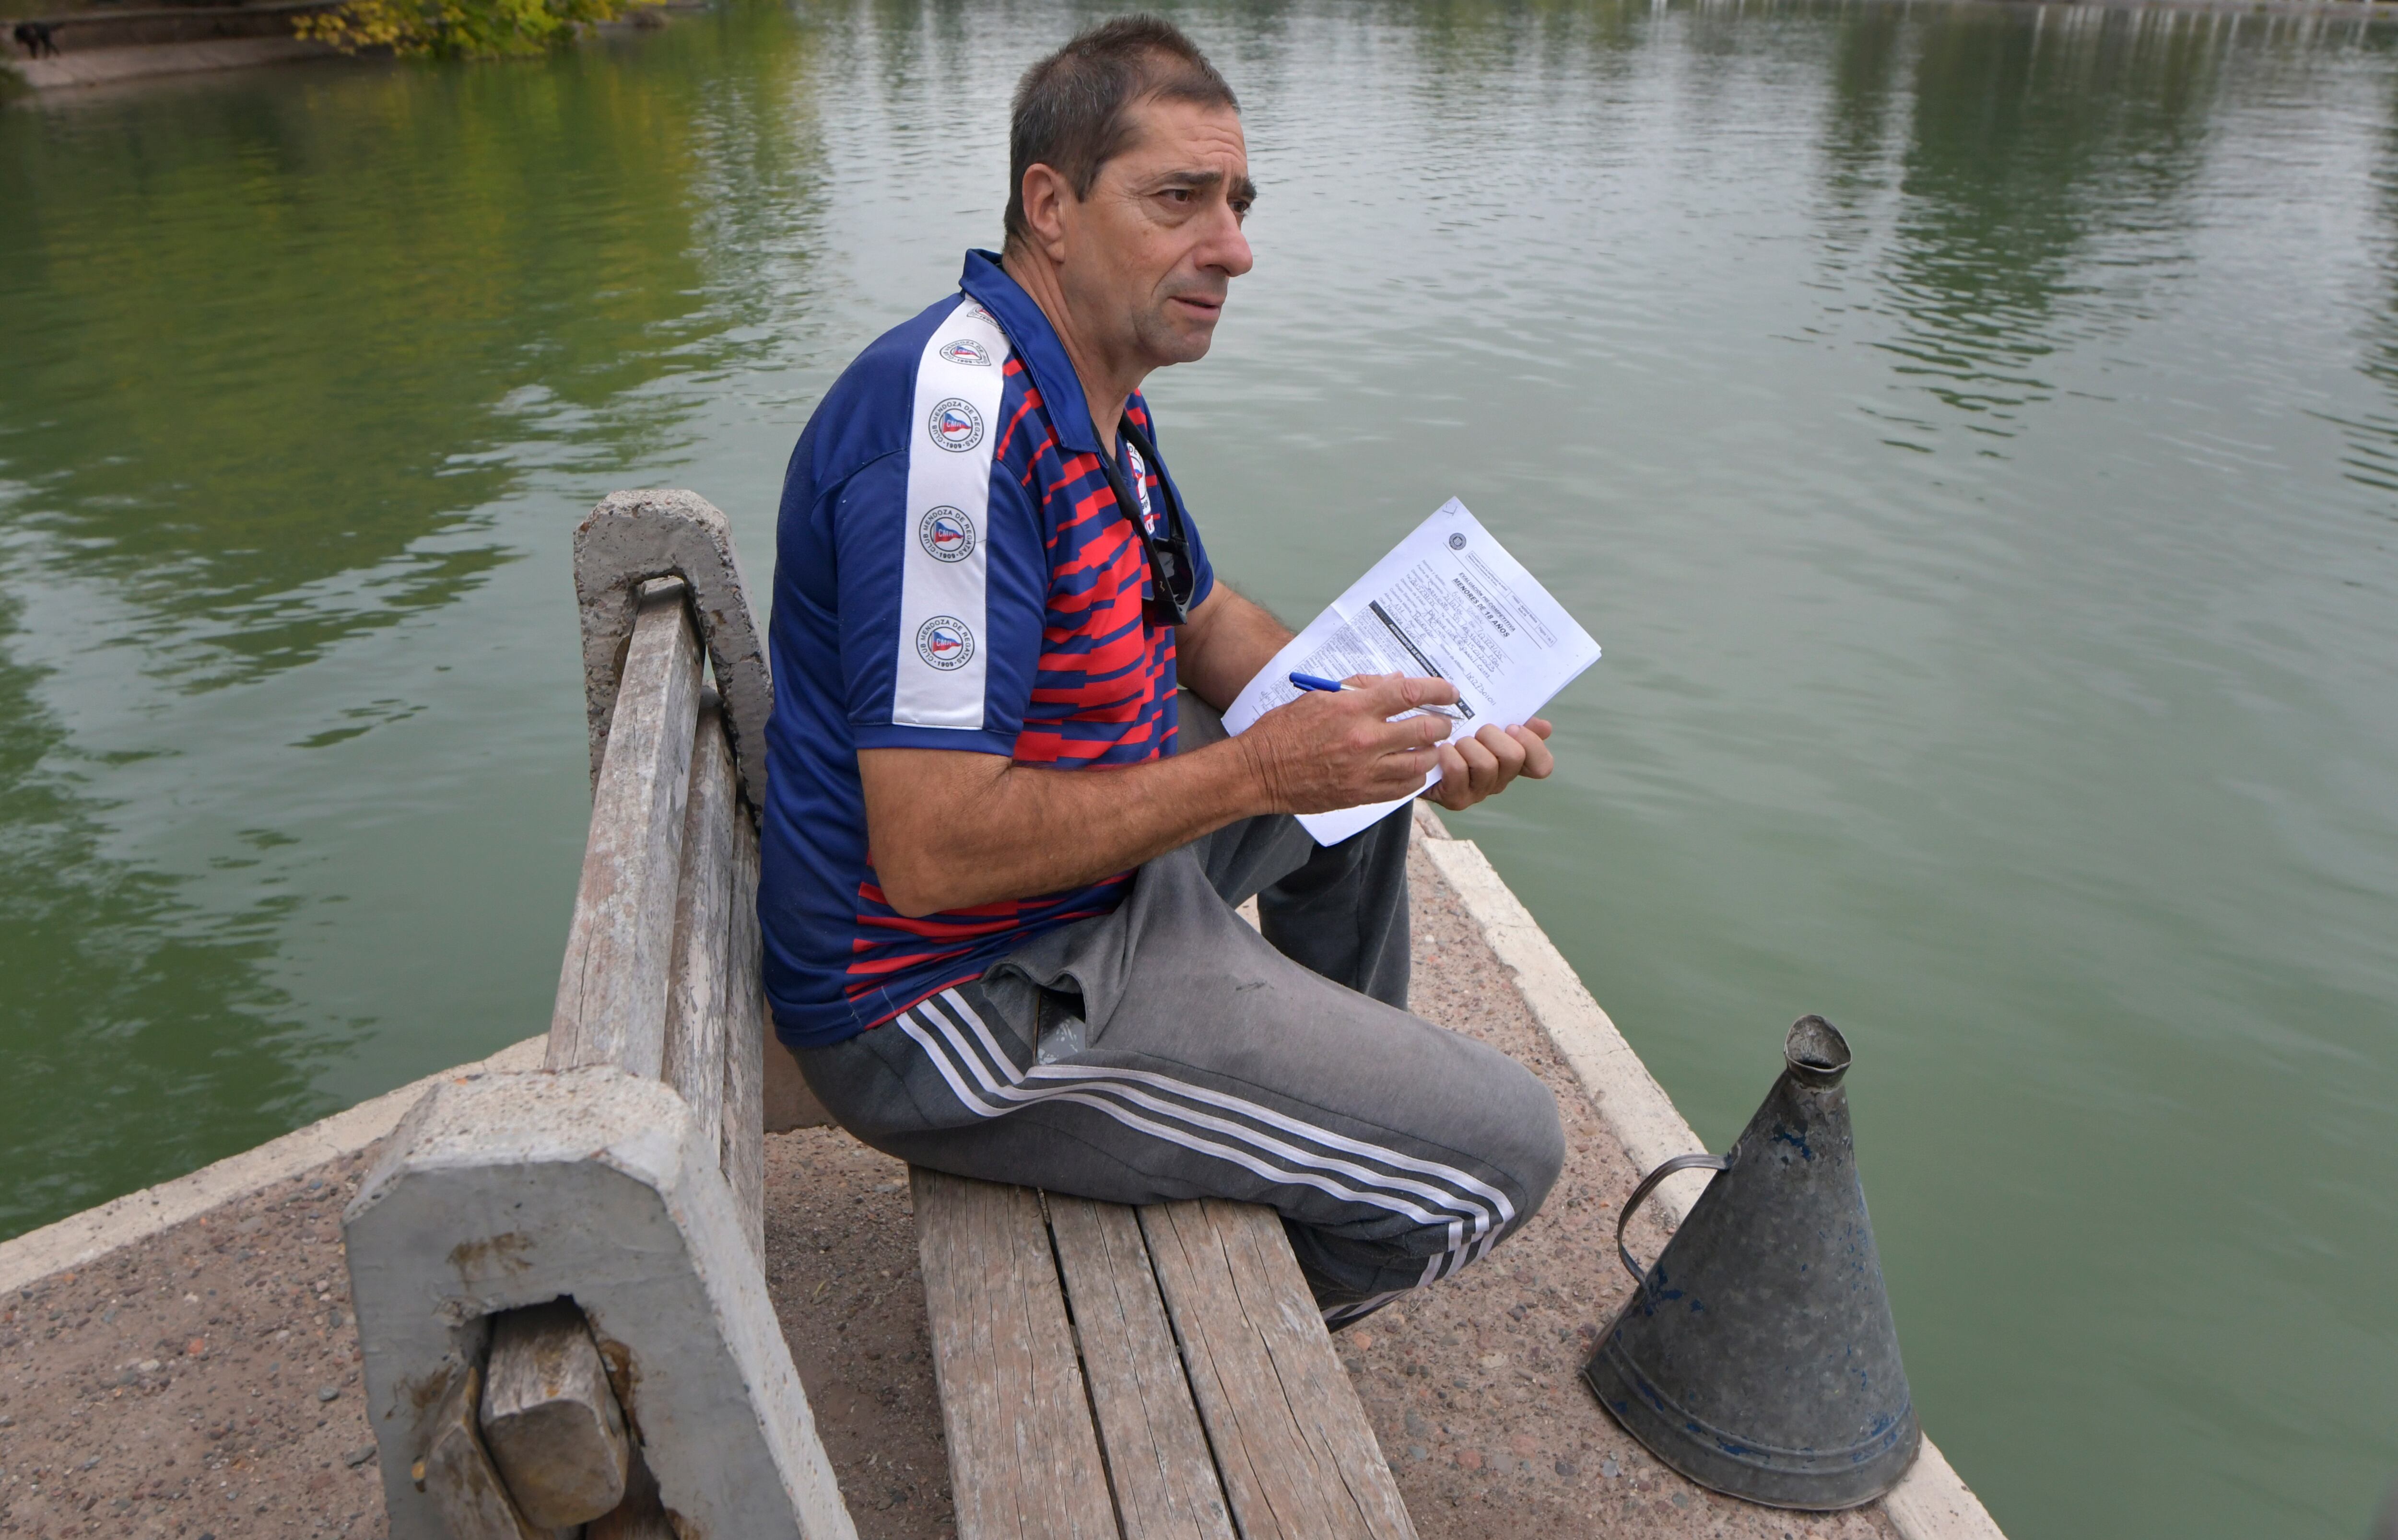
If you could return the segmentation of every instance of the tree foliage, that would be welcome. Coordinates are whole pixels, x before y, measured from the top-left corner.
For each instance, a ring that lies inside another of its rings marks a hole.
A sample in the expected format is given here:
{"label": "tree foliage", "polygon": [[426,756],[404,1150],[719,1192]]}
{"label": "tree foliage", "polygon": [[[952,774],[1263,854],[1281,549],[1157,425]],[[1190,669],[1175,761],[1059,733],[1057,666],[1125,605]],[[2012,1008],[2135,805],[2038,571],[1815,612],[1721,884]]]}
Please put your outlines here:
{"label": "tree foliage", "polygon": [[613,20],[634,6],[639,0],[350,0],[339,8],[301,18],[299,34],[334,45],[347,52],[384,48],[403,57],[465,58],[525,57],[536,54],[573,36],[585,24]]}

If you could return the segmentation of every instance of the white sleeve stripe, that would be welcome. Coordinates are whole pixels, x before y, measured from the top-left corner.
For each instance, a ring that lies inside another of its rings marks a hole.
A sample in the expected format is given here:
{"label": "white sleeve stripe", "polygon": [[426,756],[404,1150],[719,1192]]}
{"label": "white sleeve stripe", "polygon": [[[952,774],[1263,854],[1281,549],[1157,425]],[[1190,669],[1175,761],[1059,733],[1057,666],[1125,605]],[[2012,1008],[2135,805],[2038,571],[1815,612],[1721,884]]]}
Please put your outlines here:
{"label": "white sleeve stripe", "polygon": [[894,531],[904,543],[892,718],[894,724],[979,730],[985,720],[989,499],[1009,344],[997,325],[972,300],[963,300],[934,332],[918,365],[909,432],[904,530]]}

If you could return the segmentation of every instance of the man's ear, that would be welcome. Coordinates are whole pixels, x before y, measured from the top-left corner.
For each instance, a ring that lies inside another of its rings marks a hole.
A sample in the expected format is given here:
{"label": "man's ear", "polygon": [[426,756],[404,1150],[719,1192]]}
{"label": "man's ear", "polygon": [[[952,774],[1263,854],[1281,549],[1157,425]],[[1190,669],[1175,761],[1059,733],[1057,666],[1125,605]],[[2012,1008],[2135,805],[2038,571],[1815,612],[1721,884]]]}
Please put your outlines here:
{"label": "man's ear", "polygon": [[1064,262],[1067,242],[1067,205],[1075,201],[1070,181],[1050,166],[1037,163],[1026,168],[1020,192],[1025,223],[1028,230],[1028,244],[1053,263]]}

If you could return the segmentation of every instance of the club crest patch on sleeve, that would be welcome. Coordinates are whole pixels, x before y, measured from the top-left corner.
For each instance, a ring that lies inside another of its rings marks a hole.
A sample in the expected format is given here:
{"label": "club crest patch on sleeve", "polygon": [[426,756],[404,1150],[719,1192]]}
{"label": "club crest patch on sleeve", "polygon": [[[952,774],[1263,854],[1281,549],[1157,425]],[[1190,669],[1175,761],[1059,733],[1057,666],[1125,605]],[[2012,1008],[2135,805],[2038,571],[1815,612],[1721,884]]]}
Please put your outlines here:
{"label": "club crest patch on sleeve", "polygon": [[918,533],[922,548],[935,559],[946,563],[955,563],[964,560],[973,554],[977,543],[975,527],[970,517],[960,508],[944,504],[929,509],[920,520]]}
{"label": "club crest patch on sleeve", "polygon": [[948,397],[936,403],[929,415],[928,427],[933,441],[944,449],[961,453],[973,449],[981,443],[986,429],[982,413],[974,404],[961,397]]}
{"label": "club crest patch on sleeve", "polygon": [[942,615],[930,618],[919,627],[916,637],[916,647],[921,659],[930,667],[942,672],[950,672],[963,667],[972,659],[976,648],[973,634],[963,622],[952,616]]}

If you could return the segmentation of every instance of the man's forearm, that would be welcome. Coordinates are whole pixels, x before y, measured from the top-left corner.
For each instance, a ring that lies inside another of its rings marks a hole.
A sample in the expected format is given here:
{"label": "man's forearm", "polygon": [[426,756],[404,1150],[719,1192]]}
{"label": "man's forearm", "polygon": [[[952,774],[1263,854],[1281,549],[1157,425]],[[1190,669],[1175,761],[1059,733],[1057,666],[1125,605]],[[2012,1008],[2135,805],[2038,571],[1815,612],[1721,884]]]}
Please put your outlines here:
{"label": "man's forearm", "polygon": [[[859,755],[869,823],[879,840],[871,854],[887,903],[908,917],[1065,890],[1123,872],[1242,818],[1271,810],[1270,794],[1250,756],[1236,740],[1137,766],[1065,770],[1017,764],[995,757],[901,749],[865,750]],[[930,819],[910,815],[926,806],[952,809],[955,816]]]}
{"label": "man's forearm", "polygon": [[1294,634],[1268,611],[1219,581],[1206,602],[1177,634],[1177,670],[1179,682],[1219,711],[1223,710]]}

